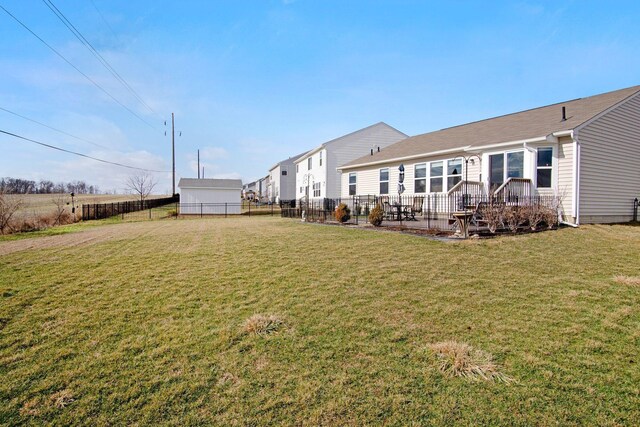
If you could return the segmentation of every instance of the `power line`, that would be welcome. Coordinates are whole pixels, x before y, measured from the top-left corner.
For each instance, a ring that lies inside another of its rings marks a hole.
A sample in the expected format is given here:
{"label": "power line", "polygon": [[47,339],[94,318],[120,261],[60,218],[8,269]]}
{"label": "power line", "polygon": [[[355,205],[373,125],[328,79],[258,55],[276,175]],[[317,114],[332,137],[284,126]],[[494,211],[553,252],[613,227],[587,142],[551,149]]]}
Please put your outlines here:
{"label": "power line", "polygon": [[142,104],[151,112],[158,115],[139,95],[98,51],[68,19],[53,3],[51,0],[42,0],[43,2],[74,35],[107,70]]}
{"label": "power line", "polygon": [[162,170],[157,170],[141,168],[120,163],[116,162],[109,161],[66,149],[42,142],[28,138],[9,132],[0,129],[0,133],[1,133],[23,140],[27,141],[52,149],[71,154],[86,158],[100,162],[113,165],[136,170],[140,170],[145,172],[149,172],[166,173],[172,171]]}
{"label": "power line", "polygon": [[95,86],[121,106],[133,115],[146,124],[150,127],[157,130],[155,127],[121,102],[96,82],[78,68],[65,57],[50,45],[27,26],[16,17],[7,10],[4,6],[0,5],[0,8],[3,10],[12,18],[41,42],[73,68],[82,75]]}
{"label": "power line", "polygon": [[95,4],[93,0],[90,0],[91,3],[97,12],[100,16],[107,27],[116,38],[118,37],[113,29],[104,16]]}
{"label": "power line", "polygon": [[4,111],[10,114],[14,115],[23,119],[40,125],[47,128],[68,136],[76,139],[93,145],[104,149],[113,150],[110,148],[91,141],[74,135],[46,124],[38,121],[19,114],[10,110],[0,107],[0,110]]}

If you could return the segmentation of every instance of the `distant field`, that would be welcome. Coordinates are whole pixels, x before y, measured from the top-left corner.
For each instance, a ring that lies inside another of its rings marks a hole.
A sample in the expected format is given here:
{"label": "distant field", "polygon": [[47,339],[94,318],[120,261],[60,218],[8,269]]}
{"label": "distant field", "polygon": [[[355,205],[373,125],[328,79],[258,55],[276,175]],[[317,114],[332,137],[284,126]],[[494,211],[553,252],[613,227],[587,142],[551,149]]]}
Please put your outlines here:
{"label": "distant field", "polygon": [[[4,196],[21,199],[25,204],[19,211],[19,215],[24,216],[33,216],[52,212],[57,208],[54,199],[63,196],[67,202],[71,203],[71,197],[66,194],[39,194],[17,195],[12,195]],[[97,203],[105,203],[120,202],[130,200],[137,200],[136,195],[110,195],[104,194],[94,195],[84,194],[82,195],[77,195],[74,199],[75,204],[80,208],[82,204]],[[154,195],[149,198],[168,197],[163,195]],[[77,210],[81,213],[81,208]]]}
{"label": "distant field", "polygon": [[[313,224],[267,216],[231,218],[175,219],[139,222],[89,221],[62,228],[64,234],[0,242],[0,425],[445,425],[599,425],[612,426],[637,425],[640,415],[640,226],[595,226],[487,240],[444,243],[408,235]],[[479,349],[481,367],[488,352],[501,376],[492,381],[451,376],[433,344],[453,340]],[[268,315],[265,322],[244,323],[256,313]]]}

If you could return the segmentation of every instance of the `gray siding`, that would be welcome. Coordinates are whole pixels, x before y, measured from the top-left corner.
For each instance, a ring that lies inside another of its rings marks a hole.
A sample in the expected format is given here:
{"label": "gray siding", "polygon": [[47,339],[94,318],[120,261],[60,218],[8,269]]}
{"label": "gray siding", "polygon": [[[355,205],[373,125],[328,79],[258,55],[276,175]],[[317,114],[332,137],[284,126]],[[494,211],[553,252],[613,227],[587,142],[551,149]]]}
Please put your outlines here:
{"label": "gray siding", "polygon": [[341,196],[341,173],[336,169],[341,166],[365,155],[369,153],[371,149],[377,150],[377,147],[384,148],[408,137],[406,135],[383,123],[380,123],[363,130],[333,141],[327,145],[328,168],[327,171],[327,197],[332,198],[337,198]]}
{"label": "gray siding", "polygon": [[640,96],[636,96],[603,115],[579,130],[578,139],[581,144],[580,154],[579,211],[579,219],[581,223],[602,223],[628,221],[632,219],[633,207],[633,199],[640,196]]}

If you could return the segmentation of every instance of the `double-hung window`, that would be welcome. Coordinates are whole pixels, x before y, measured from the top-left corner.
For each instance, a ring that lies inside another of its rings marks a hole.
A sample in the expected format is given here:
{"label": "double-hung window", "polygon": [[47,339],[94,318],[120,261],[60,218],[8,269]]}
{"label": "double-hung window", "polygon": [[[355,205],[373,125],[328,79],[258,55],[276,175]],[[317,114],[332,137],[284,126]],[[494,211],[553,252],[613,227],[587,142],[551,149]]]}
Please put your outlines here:
{"label": "double-hung window", "polygon": [[323,162],[322,155],[322,151],[320,151],[319,156],[319,166],[322,166],[322,160]]}
{"label": "double-hung window", "polygon": [[389,192],[389,168],[384,168],[379,170],[379,193],[382,194],[388,194]]}
{"label": "double-hung window", "polygon": [[320,197],[321,190],[320,189],[320,184],[319,182],[313,184],[313,196],[316,197]]}
{"label": "double-hung window", "polygon": [[443,161],[438,161],[436,162],[430,162],[430,192],[443,192]]}
{"label": "double-hung window", "polygon": [[287,174],[287,170],[282,170],[281,174],[283,175],[281,176],[286,176]]}
{"label": "double-hung window", "polygon": [[426,163],[421,164],[416,164],[414,168],[414,174],[415,178],[414,183],[414,193],[426,193]]}
{"label": "double-hung window", "polygon": [[536,176],[536,186],[539,188],[552,188],[552,173],[553,151],[551,147],[545,147],[543,148],[538,148],[537,153]]}
{"label": "double-hung window", "polygon": [[349,195],[356,195],[356,173],[350,173],[349,176]]}
{"label": "double-hung window", "polygon": [[451,190],[457,183],[461,181],[462,175],[462,159],[453,159],[447,161],[447,190]]}

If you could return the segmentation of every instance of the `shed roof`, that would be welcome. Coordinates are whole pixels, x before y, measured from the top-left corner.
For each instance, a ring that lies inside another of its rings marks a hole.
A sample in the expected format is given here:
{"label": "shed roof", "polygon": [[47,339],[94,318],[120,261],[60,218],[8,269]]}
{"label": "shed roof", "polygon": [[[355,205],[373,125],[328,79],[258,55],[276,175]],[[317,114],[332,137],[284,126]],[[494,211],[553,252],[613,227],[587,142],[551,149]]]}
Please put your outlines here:
{"label": "shed roof", "polygon": [[[546,136],[556,132],[572,130],[608,109],[640,91],[640,86],[631,87],[589,97],[577,99],[478,121],[411,137],[384,148],[379,152],[359,158],[345,164],[341,168],[347,168],[420,155],[455,149],[473,149],[488,145]],[[566,107],[566,120],[562,120],[562,107]]]}
{"label": "shed roof", "polygon": [[242,190],[242,181],[239,179],[207,179],[185,178],[181,178],[178,184],[178,187],[183,188],[200,188],[223,189],[235,189]]}

